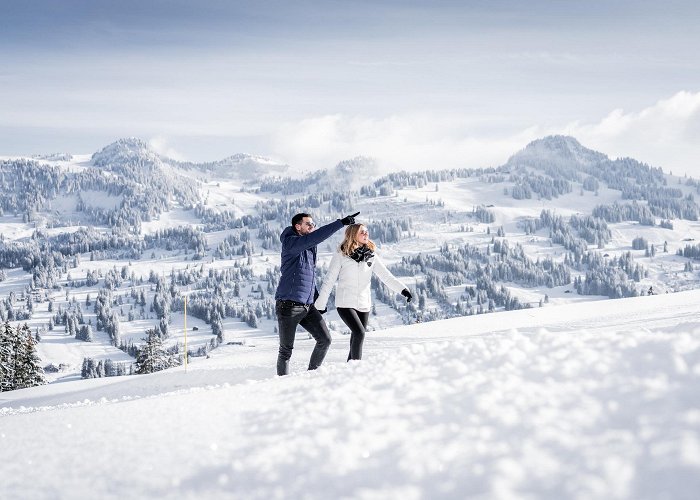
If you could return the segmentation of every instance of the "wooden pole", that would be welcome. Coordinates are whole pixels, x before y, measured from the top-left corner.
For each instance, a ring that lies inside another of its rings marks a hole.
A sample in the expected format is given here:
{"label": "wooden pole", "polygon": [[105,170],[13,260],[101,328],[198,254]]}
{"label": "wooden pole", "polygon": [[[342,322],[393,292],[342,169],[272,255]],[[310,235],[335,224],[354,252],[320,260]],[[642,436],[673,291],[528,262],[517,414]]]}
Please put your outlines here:
{"label": "wooden pole", "polygon": [[185,294],[184,299],[184,352],[184,360],[185,372],[187,372],[188,362],[188,355],[187,332],[187,297]]}

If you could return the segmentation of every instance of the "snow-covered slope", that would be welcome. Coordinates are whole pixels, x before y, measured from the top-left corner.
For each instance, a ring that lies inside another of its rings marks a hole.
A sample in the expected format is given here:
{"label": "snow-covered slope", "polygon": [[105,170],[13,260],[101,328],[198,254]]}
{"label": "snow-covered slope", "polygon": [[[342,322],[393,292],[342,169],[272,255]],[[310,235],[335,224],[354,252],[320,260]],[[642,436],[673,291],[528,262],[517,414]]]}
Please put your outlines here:
{"label": "snow-covered slope", "polygon": [[290,377],[275,377],[276,338],[260,337],[254,346],[225,346],[212,352],[212,358],[193,361],[187,373],[181,368],[153,374],[56,384],[0,394],[0,498],[319,498],[417,499],[424,498],[562,498],[695,499],[700,487],[700,290],[686,292],[516,311],[407,326],[369,333],[363,361],[345,364],[348,336],[336,335],[325,365],[315,372],[303,371],[313,345],[306,335],[298,335]]}

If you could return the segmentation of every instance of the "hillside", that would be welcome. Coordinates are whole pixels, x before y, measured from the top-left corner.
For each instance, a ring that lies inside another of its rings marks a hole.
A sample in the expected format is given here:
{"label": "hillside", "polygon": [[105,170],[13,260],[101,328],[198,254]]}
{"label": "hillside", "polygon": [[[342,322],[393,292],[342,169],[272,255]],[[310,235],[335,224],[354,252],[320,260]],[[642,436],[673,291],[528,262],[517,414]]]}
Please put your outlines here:
{"label": "hillside", "polygon": [[481,315],[392,328],[368,334],[363,361],[345,363],[348,337],[336,336],[325,365],[315,372],[304,371],[313,343],[299,334],[290,377],[274,376],[275,338],[260,337],[254,346],[224,346],[191,363],[186,373],[182,367],[149,375],[74,381],[0,394],[0,497],[5,498],[273,498],[576,498],[693,499],[700,486],[700,335],[699,290],[671,294],[565,305]]}
{"label": "hillside", "polygon": [[[498,168],[382,173],[373,158],[355,157],[326,170],[293,176],[293,168],[266,158],[237,154],[218,162],[202,164],[178,162],[154,153],[145,142],[134,138],[118,140],[92,155],[66,154],[2,160],[0,166],[0,319],[16,324],[27,323],[40,341],[37,347],[50,381],[128,373],[148,329],[155,329],[176,358],[182,358],[184,347],[184,297],[188,297],[188,349],[191,357],[208,355],[228,344],[254,344],[262,338],[275,337],[274,294],[279,274],[279,234],[295,212],[309,211],[320,224],[359,210],[390,269],[413,290],[417,300],[407,306],[378,284],[374,290],[375,314],[370,317],[370,330],[451,318],[624,297],[689,290],[697,287],[700,232],[696,199],[700,185],[695,179],[674,177],[632,158],[610,159],[605,154],[587,149],[572,137],[552,136],[532,142]],[[319,247],[319,282],[323,280],[326,264],[339,240],[338,234]],[[327,317],[335,337],[342,337],[346,329],[333,310]],[[79,341],[79,331],[90,326],[92,342]],[[95,370],[84,370],[87,357]]]}

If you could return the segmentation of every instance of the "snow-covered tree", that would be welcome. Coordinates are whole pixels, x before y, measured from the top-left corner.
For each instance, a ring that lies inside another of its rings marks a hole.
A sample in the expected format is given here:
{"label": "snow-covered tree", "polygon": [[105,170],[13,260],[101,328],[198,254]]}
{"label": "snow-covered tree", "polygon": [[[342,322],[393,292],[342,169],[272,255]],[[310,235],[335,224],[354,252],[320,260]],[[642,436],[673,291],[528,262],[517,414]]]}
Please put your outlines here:
{"label": "snow-covered tree", "polygon": [[5,391],[41,385],[46,383],[40,359],[36,351],[36,342],[27,323],[21,327],[13,328],[6,322],[0,329],[0,391]]}
{"label": "snow-covered tree", "polygon": [[12,338],[13,332],[8,322],[0,325],[0,392],[12,390],[14,387],[14,358],[12,344]]}
{"label": "snow-covered tree", "polygon": [[89,325],[81,325],[76,334],[76,339],[81,340],[87,342],[92,342],[94,338],[93,332],[92,331],[92,327]]}
{"label": "snow-covered tree", "polygon": [[36,341],[33,336],[30,328],[26,323],[18,330],[18,334],[23,344],[22,357],[18,357],[17,370],[15,374],[16,384],[17,388],[31,387],[46,384],[43,368],[41,366],[41,361],[37,353],[36,346]]}
{"label": "snow-covered tree", "polygon": [[150,329],[145,333],[147,334],[146,343],[139,351],[136,361],[136,373],[141,374],[151,373],[163,370],[174,365],[174,359],[166,350],[163,345],[162,339],[154,329]]}

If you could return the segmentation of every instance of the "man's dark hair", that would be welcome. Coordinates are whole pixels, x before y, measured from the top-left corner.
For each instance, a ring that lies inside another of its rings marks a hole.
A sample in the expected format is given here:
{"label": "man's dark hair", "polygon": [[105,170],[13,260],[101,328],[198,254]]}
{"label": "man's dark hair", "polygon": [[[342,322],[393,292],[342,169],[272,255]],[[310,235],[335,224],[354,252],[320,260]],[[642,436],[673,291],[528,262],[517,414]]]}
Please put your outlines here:
{"label": "man's dark hair", "polygon": [[307,213],[299,213],[295,215],[294,215],[291,221],[293,227],[297,224],[301,224],[303,220],[304,217],[311,217],[311,215]]}

